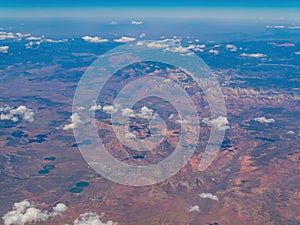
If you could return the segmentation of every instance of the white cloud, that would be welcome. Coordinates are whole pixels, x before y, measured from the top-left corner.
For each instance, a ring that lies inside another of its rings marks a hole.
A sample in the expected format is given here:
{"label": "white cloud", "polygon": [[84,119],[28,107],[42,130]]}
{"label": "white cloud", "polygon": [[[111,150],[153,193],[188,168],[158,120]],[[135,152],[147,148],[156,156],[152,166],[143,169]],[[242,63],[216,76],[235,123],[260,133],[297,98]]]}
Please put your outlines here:
{"label": "white cloud", "polygon": [[268,119],[265,117],[256,117],[258,118],[254,118],[253,120],[264,124],[274,123],[275,121],[275,120],[271,118],[269,119]]}
{"label": "white cloud", "polygon": [[180,46],[175,46],[177,47],[171,47],[170,49],[170,47],[165,50],[167,50],[173,52],[185,53],[189,52],[189,48],[184,47]]}
{"label": "white cloud", "polygon": [[0,46],[0,53],[8,53],[9,46]]}
{"label": "white cloud", "polygon": [[29,43],[25,44],[26,49],[34,49],[39,48],[39,47],[41,43],[41,41],[38,41],[34,42],[30,41]]}
{"label": "white cloud", "polygon": [[217,50],[211,49],[210,48],[209,53],[217,55],[219,54],[219,51]]}
{"label": "white cloud", "polygon": [[27,201],[29,200],[25,200],[23,201],[18,203],[14,203],[13,210],[8,212],[2,217],[4,224],[5,225],[24,225],[28,223],[30,223],[30,224],[48,220],[50,218],[55,216],[60,215],[66,211],[67,210],[67,206],[62,203],[58,203],[53,209],[52,212],[47,210],[43,211],[37,207],[34,203]]}
{"label": "white cloud", "polygon": [[153,41],[155,42],[151,42],[146,45],[148,48],[158,49],[163,48],[168,48],[169,46],[169,44],[163,41]]}
{"label": "white cloud", "polygon": [[0,34],[0,40],[13,39],[17,37],[12,33],[10,32],[7,32],[1,31]]}
{"label": "white cloud", "polygon": [[220,116],[216,118],[211,120],[209,118],[205,118],[201,121],[204,123],[210,126],[214,126],[217,130],[221,131],[231,128],[227,125],[229,125],[229,123],[226,117],[222,116]]}
{"label": "white cloud", "polygon": [[284,29],[285,27],[286,26],[280,25],[275,25],[273,26],[267,25],[266,28],[270,28],[279,29]]}
{"label": "white cloud", "polygon": [[251,54],[243,53],[239,55],[243,57],[255,58],[259,58],[266,57],[266,55],[261,53],[253,53]]}
{"label": "white cloud", "polygon": [[52,43],[61,43],[66,42],[69,40],[65,39],[58,40],[50,39],[43,39],[43,42]]}
{"label": "white cloud", "polygon": [[118,24],[118,22],[114,21],[113,21],[109,24],[114,25]]}
{"label": "white cloud", "polygon": [[81,214],[79,218],[74,221],[74,225],[117,225],[117,223],[112,221],[108,221],[105,223],[100,220],[101,216],[100,216],[95,213],[86,212],[88,213]]}
{"label": "white cloud", "polygon": [[115,42],[122,43],[126,43],[131,42],[136,40],[136,38],[132,37],[127,37],[123,36],[119,39],[114,39]]}
{"label": "white cloud", "polygon": [[300,55],[300,51],[298,51],[294,53],[297,55]]}
{"label": "white cloud", "polygon": [[291,131],[286,132],[288,133],[286,134],[295,135],[295,132],[290,130]]}
{"label": "white cloud", "polygon": [[122,116],[125,117],[135,117],[134,111],[133,110],[129,108],[126,108],[121,110],[122,112]]}
{"label": "white cloud", "polygon": [[54,206],[53,209],[54,213],[59,214],[63,214],[68,208],[65,204],[61,203],[57,203],[59,204],[56,204],[55,208]]}
{"label": "white cloud", "polygon": [[231,44],[227,44],[226,47],[226,49],[231,50],[229,51],[236,52],[237,51],[237,47],[236,46]]}
{"label": "white cloud", "polygon": [[140,118],[147,119],[153,119],[157,117],[157,115],[153,110],[148,108],[149,107],[144,106],[140,109],[140,113],[137,113],[136,116]]}
{"label": "white cloud", "polygon": [[111,105],[107,105],[102,107],[103,112],[107,113],[105,114],[110,114],[114,113],[118,111],[118,107]]}
{"label": "white cloud", "polygon": [[219,200],[218,197],[210,193],[201,193],[199,196],[204,199],[209,199],[217,201]]}
{"label": "white cloud", "polygon": [[133,133],[129,132],[125,134],[125,138],[128,139],[135,139],[136,137],[137,136]]}
{"label": "white cloud", "polygon": [[293,29],[300,29],[300,26],[290,26],[286,28]]}
{"label": "white cloud", "polygon": [[70,117],[71,119],[71,123],[64,126],[63,129],[64,130],[68,130],[73,129],[77,126],[82,123],[82,122],[78,114],[76,113],[72,114]]}
{"label": "white cloud", "polygon": [[[175,121],[175,123],[180,124],[190,124],[190,121],[185,119],[179,119]],[[169,118],[170,118],[170,117],[169,116]]]}
{"label": "white cloud", "polygon": [[26,40],[33,41],[38,41],[42,39],[41,37],[36,37],[33,36],[26,38]]}
{"label": "white cloud", "polygon": [[22,105],[16,108],[8,106],[0,106],[0,120],[10,120],[14,122],[15,122],[19,121],[20,118],[25,121],[29,122],[33,122],[34,120],[34,115],[35,115],[32,109],[28,109],[26,106],[22,106]]}
{"label": "white cloud", "polygon": [[204,52],[204,50],[206,47],[207,46],[203,44],[199,45],[196,45],[192,44],[191,46],[190,44],[188,48],[194,50],[195,51]]}
{"label": "white cloud", "polygon": [[102,43],[110,41],[107,39],[102,39],[102,38],[97,36],[93,37],[89,36],[83,36],[82,39],[87,42],[96,43]]}
{"label": "white cloud", "polygon": [[102,106],[101,108],[101,105],[100,105],[95,104],[91,106],[89,110],[90,111],[92,111],[101,110]]}
{"label": "white cloud", "polygon": [[141,33],[139,37],[142,38],[146,37],[146,35],[147,34],[143,33],[142,34]]}
{"label": "white cloud", "polygon": [[189,212],[200,212],[200,207],[197,205],[193,205],[195,206],[191,206],[186,210]]}
{"label": "white cloud", "polygon": [[132,21],[131,24],[136,25],[140,25],[144,23],[141,21]]}

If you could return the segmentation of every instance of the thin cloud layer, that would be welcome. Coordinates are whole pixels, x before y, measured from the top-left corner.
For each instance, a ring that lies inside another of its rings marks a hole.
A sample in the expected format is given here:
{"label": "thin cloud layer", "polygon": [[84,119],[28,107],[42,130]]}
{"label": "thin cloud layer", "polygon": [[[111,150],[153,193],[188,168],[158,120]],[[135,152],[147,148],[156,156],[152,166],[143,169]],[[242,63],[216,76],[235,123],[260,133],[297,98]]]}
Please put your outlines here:
{"label": "thin cloud layer", "polygon": [[210,126],[212,126],[216,128],[217,130],[222,131],[227,130],[225,129],[230,129],[228,120],[227,118],[223,116],[220,116],[216,118],[211,120],[209,118],[205,118],[201,121],[204,123]]}
{"label": "thin cloud layer", "polygon": [[136,40],[137,39],[133,37],[129,37],[123,36],[122,37],[118,39],[114,39],[115,42],[122,43],[126,43],[131,42]]}
{"label": "thin cloud layer", "polygon": [[258,122],[264,124],[274,123],[276,121],[272,118],[268,119],[265,117],[256,117],[258,118],[254,118],[253,120]]}
{"label": "thin cloud layer", "polygon": [[28,122],[32,122],[34,121],[34,117],[35,115],[32,109],[28,109],[26,106],[22,106],[22,105],[16,108],[9,106],[0,106],[0,120],[10,120],[14,122],[16,122],[20,120],[20,119]]}
{"label": "thin cloud layer", "polygon": [[2,217],[4,224],[5,225],[19,225],[30,224],[39,222],[46,221],[50,218],[58,215],[62,215],[67,209],[68,208],[65,204],[61,203],[59,203],[51,210],[45,210],[43,211],[37,207],[34,203],[27,201],[29,200],[24,200],[24,201],[16,203],[14,203],[13,208],[13,210],[8,212]]}
{"label": "thin cloud layer", "polygon": [[83,36],[82,39],[87,42],[94,43],[104,43],[110,41],[107,39],[102,39],[102,38],[97,36],[93,37],[89,36]]}
{"label": "thin cloud layer", "polygon": [[130,23],[134,25],[140,25],[144,23],[141,21],[136,21],[134,20]]}
{"label": "thin cloud layer", "polygon": [[253,53],[251,54],[243,53],[239,55],[242,57],[257,58],[267,57],[265,56],[267,55],[260,53]]}

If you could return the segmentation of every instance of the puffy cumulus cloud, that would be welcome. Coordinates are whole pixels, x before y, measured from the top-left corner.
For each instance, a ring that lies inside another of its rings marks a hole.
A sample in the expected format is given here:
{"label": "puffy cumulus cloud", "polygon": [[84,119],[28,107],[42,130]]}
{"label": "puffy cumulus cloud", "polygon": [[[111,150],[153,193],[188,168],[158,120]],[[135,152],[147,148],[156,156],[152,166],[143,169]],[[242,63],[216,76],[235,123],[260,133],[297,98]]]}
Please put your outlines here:
{"label": "puffy cumulus cloud", "polygon": [[28,109],[26,106],[22,106],[22,105],[16,108],[9,106],[0,106],[0,120],[10,120],[14,122],[20,121],[18,120],[21,119],[28,122],[33,122],[34,120],[34,115],[35,115],[32,109]]}
{"label": "puffy cumulus cloud", "polygon": [[137,21],[133,20],[132,22],[131,20],[131,24],[136,25],[140,25],[144,23],[141,21]]}
{"label": "puffy cumulus cloud", "polygon": [[132,109],[128,108],[125,108],[121,110],[122,112],[122,116],[125,117],[135,117],[134,111]]}
{"label": "puffy cumulus cloud", "polygon": [[64,130],[68,130],[73,129],[78,126],[78,125],[82,123],[82,122],[78,114],[76,113],[75,113],[70,116],[71,120],[71,123],[64,126],[63,129]]}
{"label": "puffy cumulus cloud", "polygon": [[236,52],[237,51],[237,47],[235,45],[231,44],[227,44],[226,47],[226,49],[231,50],[229,51]]}
{"label": "puffy cumulus cloud", "polygon": [[217,55],[219,54],[219,51],[214,49],[210,49],[209,52],[209,53]]}
{"label": "puffy cumulus cloud", "polygon": [[133,37],[129,37],[123,36],[122,37],[118,39],[114,39],[115,42],[122,43],[126,43],[131,42],[136,40],[137,39]]}
{"label": "puffy cumulus cloud", "polygon": [[141,41],[137,43],[137,45],[141,45],[145,44],[146,47],[154,49],[166,49],[164,50],[171,49],[173,47],[180,47],[180,41],[177,39],[162,39],[164,40],[160,40],[148,42],[143,42]]}
{"label": "puffy cumulus cloud", "polygon": [[103,112],[107,113],[105,114],[110,114],[114,113],[118,111],[118,107],[116,106],[111,105],[107,105],[102,107]]}
{"label": "puffy cumulus cloud", "polygon": [[297,55],[300,55],[300,51],[298,51],[294,53]]}
{"label": "puffy cumulus cloud", "polygon": [[148,43],[147,44],[146,46],[149,48],[158,49],[168,48],[169,46],[169,44],[164,41],[156,41]]}
{"label": "puffy cumulus cloud", "polygon": [[253,120],[258,122],[261,123],[266,124],[273,123],[276,121],[272,118],[268,119],[265,117],[256,117],[258,118],[254,118]]}
{"label": "puffy cumulus cloud", "polygon": [[194,46],[185,47],[181,46],[181,42],[180,39],[163,39],[165,40],[161,40],[148,42],[141,41],[137,42],[137,45],[144,45],[149,48],[154,49],[163,49],[164,51],[168,51],[176,53],[186,53],[182,55],[193,55],[194,53],[189,50]]}
{"label": "puffy cumulus cloud", "polygon": [[58,203],[58,205],[57,203],[55,207],[53,207],[53,209],[54,213],[59,214],[63,214],[66,210],[67,212],[68,207],[64,204],[62,203]]}
{"label": "puffy cumulus cloud", "polygon": [[218,197],[210,193],[202,193],[198,196],[200,196],[200,198],[206,199],[210,199],[216,201],[220,200],[218,198]]}
{"label": "puffy cumulus cloud", "polygon": [[295,132],[290,130],[290,131],[287,132],[287,134],[291,135],[295,135]]}
{"label": "puffy cumulus cloud", "polygon": [[67,206],[66,205],[62,203],[58,203],[52,210],[45,210],[43,211],[40,209],[33,203],[27,200],[23,200],[25,201],[14,203],[13,208],[13,210],[8,212],[2,217],[4,224],[5,225],[19,225],[30,224],[39,222],[46,221],[50,218],[55,216],[60,215],[66,211],[67,210]]}
{"label": "puffy cumulus cloud", "polygon": [[265,56],[267,55],[260,53],[254,53],[246,54],[248,53],[243,53],[239,55],[242,57],[257,58],[267,57]]}
{"label": "puffy cumulus cloud", "polygon": [[0,32],[0,40],[12,39],[16,39],[20,40],[25,37],[25,38],[31,36],[30,34],[23,34],[18,32],[16,33],[1,31]]}
{"label": "puffy cumulus cloud", "polygon": [[217,130],[222,131],[227,130],[225,129],[230,129],[228,120],[227,118],[223,116],[220,116],[216,118],[211,120],[209,118],[205,118],[201,121],[204,123],[210,126],[212,126],[216,128]]}
{"label": "puffy cumulus cloud", "polygon": [[7,32],[1,31],[0,34],[0,40],[13,39],[17,38],[16,37],[15,34],[11,32]]}
{"label": "puffy cumulus cloud", "polygon": [[112,221],[103,222],[99,219],[103,216],[100,216],[95,213],[86,212],[86,213],[80,215],[80,218],[79,218],[74,221],[74,225],[117,225],[117,223]]}
{"label": "puffy cumulus cloud", "polygon": [[0,46],[0,53],[6,53],[4,54],[8,53],[9,46]]}
{"label": "puffy cumulus cloud", "polygon": [[107,39],[102,39],[102,38],[97,36],[93,37],[89,36],[83,36],[82,39],[87,42],[96,43],[102,43],[110,41]]}
{"label": "puffy cumulus cloud", "polygon": [[146,35],[147,34],[143,33],[142,34],[141,33],[139,37],[142,38],[146,37]]}
{"label": "puffy cumulus cloud", "polygon": [[193,205],[195,206],[191,206],[186,210],[189,212],[200,212],[200,207],[197,205]]}
{"label": "puffy cumulus cloud", "polygon": [[189,52],[189,48],[180,46],[176,46],[172,47],[168,47],[166,50],[173,52],[185,53]]}
{"label": "puffy cumulus cloud", "polygon": [[200,45],[196,44],[198,45],[193,44],[191,46],[190,44],[188,48],[194,50],[192,51],[204,52],[204,50],[206,47],[206,45],[202,44]]}
{"label": "puffy cumulus cloud", "polygon": [[140,112],[136,114],[137,117],[150,120],[153,119],[155,119],[158,115],[151,109],[145,106],[143,106],[140,110]]}
{"label": "puffy cumulus cloud", "polygon": [[102,109],[101,105],[95,104],[91,106],[89,110],[90,111],[94,111],[101,110]]}

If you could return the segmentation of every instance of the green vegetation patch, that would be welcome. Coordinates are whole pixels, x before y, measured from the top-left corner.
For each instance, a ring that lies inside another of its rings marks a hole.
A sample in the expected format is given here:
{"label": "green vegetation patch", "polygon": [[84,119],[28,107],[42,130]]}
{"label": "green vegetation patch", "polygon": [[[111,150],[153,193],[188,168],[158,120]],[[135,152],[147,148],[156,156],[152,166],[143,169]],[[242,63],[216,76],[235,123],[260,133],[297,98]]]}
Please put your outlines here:
{"label": "green vegetation patch", "polygon": [[44,168],[43,169],[47,170],[51,170],[55,168],[55,165],[46,165],[42,167]]}
{"label": "green vegetation patch", "polygon": [[55,161],[56,159],[56,157],[47,157],[43,159],[46,161]]}
{"label": "green vegetation patch", "polygon": [[73,187],[75,188],[71,188],[70,191],[72,193],[81,193],[83,190],[83,188],[79,187]]}
{"label": "green vegetation patch", "polygon": [[81,181],[83,182],[80,182],[76,183],[76,186],[82,188],[89,186],[89,183],[87,182]]}
{"label": "green vegetation patch", "polygon": [[47,169],[42,169],[44,170],[39,170],[38,173],[41,174],[45,174],[49,173],[49,170]]}

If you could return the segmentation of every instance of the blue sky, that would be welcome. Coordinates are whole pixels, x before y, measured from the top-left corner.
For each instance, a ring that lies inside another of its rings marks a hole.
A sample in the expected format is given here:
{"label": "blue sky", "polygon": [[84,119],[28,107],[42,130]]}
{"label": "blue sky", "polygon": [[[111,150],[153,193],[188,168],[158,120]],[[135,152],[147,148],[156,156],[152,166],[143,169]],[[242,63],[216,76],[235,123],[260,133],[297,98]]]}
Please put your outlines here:
{"label": "blue sky", "polygon": [[272,19],[285,20],[300,21],[300,0],[286,0],[282,1],[276,0],[229,0],[225,1],[219,0],[174,0],[170,1],[164,0],[154,0],[150,1],[140,0],[88,0],[53,0],[49,1],[43,0],[0,0],[0,18],[13,17],[101,17],[129,17],[133,18],[152,17],[162,17],[219,18],[231,18]]}
{"label": "blue sky", "polygon": [[0,2],[0,7],[5,7],[14,8],[25,7],[29,8],[34,7],[116,7],[120,6],[135,7],[189,7],[242,7],[300,7],[300,1],[298,0],[258,0],[193,0],[173,0],[169,1],[165,0],[153,0],[149,1],[141,0],[137,1],[137,0],[86,0],[53,0],[49,1],[41,0],[9,0]]}

